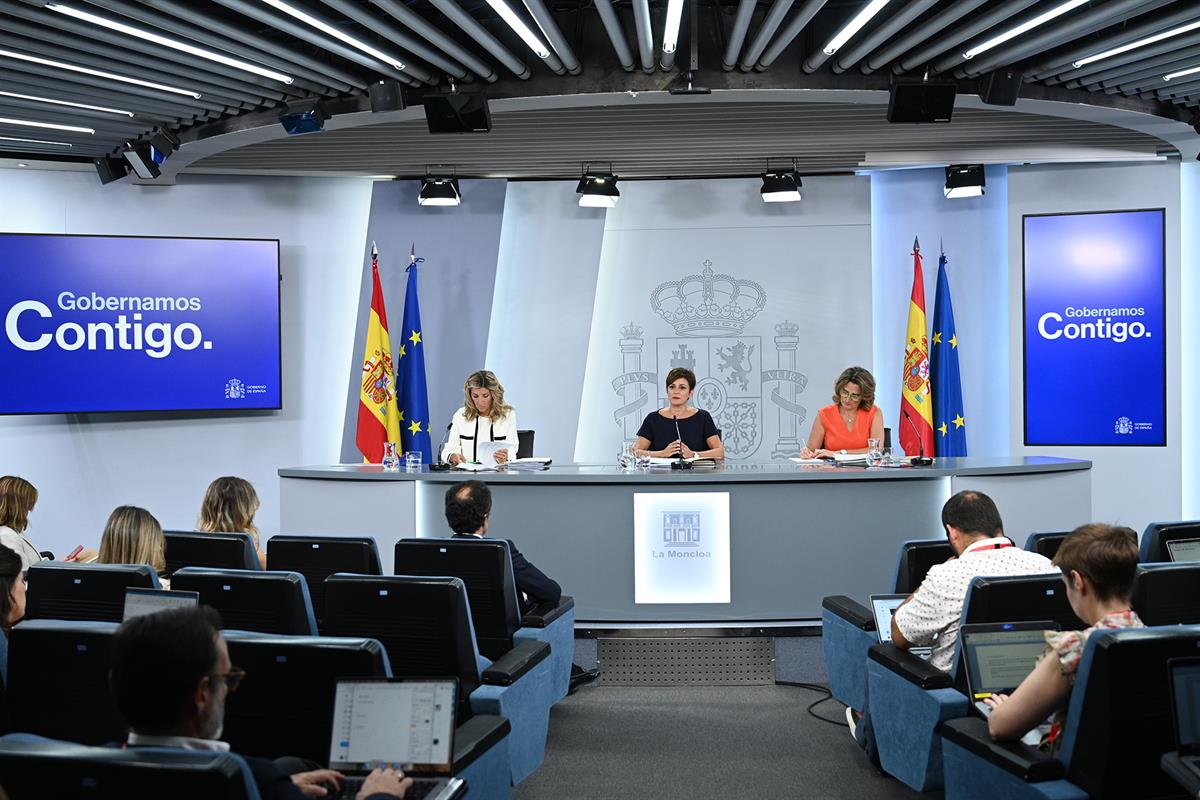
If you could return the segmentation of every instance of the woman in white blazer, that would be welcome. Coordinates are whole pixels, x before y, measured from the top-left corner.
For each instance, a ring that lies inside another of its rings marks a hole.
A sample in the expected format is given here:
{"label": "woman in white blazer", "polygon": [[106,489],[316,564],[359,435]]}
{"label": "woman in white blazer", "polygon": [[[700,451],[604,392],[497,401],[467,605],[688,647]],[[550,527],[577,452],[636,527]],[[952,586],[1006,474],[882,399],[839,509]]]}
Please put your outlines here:
{"label": "woman in white blazer", "polygon": [[503,463],[515,457],[518,445],[516,414],[514,409],[504,402],[504,389],[494,374],[486,369],[471,374],[464,383],[464,406],[455,412],[442,455],[444,461],[454,465],[463,461],[478,462],[478,447],[479,443],[496,442],[510,445],[496,452],[496,462]]}

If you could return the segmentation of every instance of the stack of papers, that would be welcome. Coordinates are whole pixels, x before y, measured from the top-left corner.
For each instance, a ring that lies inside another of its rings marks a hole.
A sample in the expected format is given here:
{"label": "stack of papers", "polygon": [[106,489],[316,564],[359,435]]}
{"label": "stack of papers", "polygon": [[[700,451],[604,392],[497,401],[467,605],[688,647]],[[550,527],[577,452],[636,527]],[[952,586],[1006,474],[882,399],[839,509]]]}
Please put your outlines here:
{"label": "stack of papers", "polygon": [[547,469],[552,462],[551,458],[537,457],[529,457],[531,458],[514,459],[502,464],[491,464],[464,462],[455,465],[455,469],[472,472],[495,471],[500,469],[519,470],[529,470],[534,471]]}

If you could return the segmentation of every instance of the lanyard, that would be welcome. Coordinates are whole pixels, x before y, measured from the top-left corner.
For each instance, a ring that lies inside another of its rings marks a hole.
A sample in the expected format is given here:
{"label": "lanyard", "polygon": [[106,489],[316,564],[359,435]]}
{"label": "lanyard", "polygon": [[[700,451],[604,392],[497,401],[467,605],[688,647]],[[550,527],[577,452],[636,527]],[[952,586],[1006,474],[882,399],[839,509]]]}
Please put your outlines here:
{"label": "lanyard", "polygon": [[981,552],[991,550],[997,550],[1014,546],[1011,541],[1006,539],[1004,542],[997,542],[981,546],[973,546],[968,548],[966,552],[974,553],[975,552]]}

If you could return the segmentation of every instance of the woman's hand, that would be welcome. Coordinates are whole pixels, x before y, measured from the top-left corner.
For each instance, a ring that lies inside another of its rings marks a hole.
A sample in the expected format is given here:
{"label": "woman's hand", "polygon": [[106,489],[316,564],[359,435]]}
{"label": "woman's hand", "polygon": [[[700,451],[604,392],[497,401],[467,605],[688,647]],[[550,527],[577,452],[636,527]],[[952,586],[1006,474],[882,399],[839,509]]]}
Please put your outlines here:
{"label": "woman's hand", "polygon": [[802,459],[813,459],[817,457],[817,451],[812,449],[807,446],[802,446],[799,456]]}
{"label": "woman's hand", "polygon": [[494,456],[497,463],[506,463],[508,460],[508,449],[500,449],[495,452]]}
{"label": "woman's hand", "polygon": [[1009,695],[1002,693],[997,693],[985,698],[984,697],[984,702],[991,708],[994,710],[1000,706],[1009,699]]}
{"label": "woman's hand", "polygon": [[679,442],[680,451],[684,457],[690,459],[696,456],[696,453],[686,445],[681,442]]}
{"label": "woman's hand", "polygon": [[448,463],[453,466],[458,464],[462,462],[464,458],[461,454],[457,453],[451,453],[447,459]]}

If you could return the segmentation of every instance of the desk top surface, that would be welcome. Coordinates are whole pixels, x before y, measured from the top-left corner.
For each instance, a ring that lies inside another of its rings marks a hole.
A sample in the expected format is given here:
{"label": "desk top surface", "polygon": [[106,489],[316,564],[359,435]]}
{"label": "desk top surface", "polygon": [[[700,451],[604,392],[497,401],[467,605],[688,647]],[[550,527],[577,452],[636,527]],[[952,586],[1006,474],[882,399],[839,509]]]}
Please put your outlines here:
{"label": "desk top surface", "polygon": [[791,462],[750,463],[729,462],[710,469],[675,470],[665,467],[625,471],[615,465],[589,464],[553,464],[543,472],[526,470],[471,472],[456,470],[433,472],[426,467],[419,472],[385,471],[378,464],[343,464],[282,468],[277,471],[281,478],[362,481],[422,481],[438,483],[454,483],[474,478],[489,482],[547,484],[582,484],[743,483],[868,480],[915,480],[962,476],[1010,476],[1091,470],[1091,461],[1040,456],[993,458],[938,458],[931,467],[874,468],[799,465]]}

